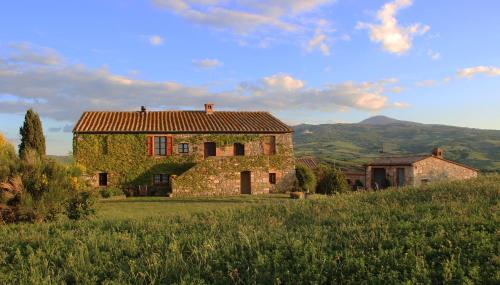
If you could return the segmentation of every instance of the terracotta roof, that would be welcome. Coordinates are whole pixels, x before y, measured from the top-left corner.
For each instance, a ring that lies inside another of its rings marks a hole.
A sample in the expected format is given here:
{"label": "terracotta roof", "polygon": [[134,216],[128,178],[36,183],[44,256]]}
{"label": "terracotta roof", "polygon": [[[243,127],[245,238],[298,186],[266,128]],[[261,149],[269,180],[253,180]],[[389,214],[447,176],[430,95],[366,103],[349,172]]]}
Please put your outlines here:
{"label": "terracotta roof", "polygon": [[412,165],[412,164],[427,158],[433,157],[444,161],[450,163],[463,167],[476,171],[478,171],[476,168],[456,162],[432,155],[431,153],[426,155],[414,155],[410,156],[392,157],[384,157],[376,159],[367,165],[370,166],[375,166],[408,165]]}
{"label": "terracotta roof", "polygon": [[375,160],[368,164],[369,165],[410,165],[416,162],[432,156],[432,155],[428,154],[430,155],[413,155],[409,156],[393,157],[383,157],[375,159]]}
{"label": "terracotta roof", "polygon": [[207,114],[203,111],[152,111],[142,112],[138,111],[122,112],[94,112],[84,112],[73,130],[74,133],[162,133],[167,132],[176,133],[287,133],[292,132],[291,128],[267,112],[240,112],[218,111],[211,114]]}
{"label": "terracotta roof", "polygon": [[317,168],[318,164],[314,158],[308,157],[301,157],[303,158],[298,158],[297,157],[296,162],[304,165],[311,169],[313,169]]}

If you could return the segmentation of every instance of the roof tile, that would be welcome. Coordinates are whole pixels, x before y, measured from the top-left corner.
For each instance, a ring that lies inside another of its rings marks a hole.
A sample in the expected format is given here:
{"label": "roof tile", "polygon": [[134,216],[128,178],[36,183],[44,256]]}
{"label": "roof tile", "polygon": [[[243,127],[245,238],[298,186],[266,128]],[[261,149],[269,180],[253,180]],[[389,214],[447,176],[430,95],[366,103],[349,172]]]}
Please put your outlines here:
{"label": "roof tile", "polygon": [[74,133],[111,133],[115,132],[124,133],[172,132],[187,133],[216,133],[220,132],[225,133],[287,133],[292,132],[291,128],[267,112],[239,112],[219,111],[212,114],[207,114],[203,111],[163,111],[131,112],[84,112],[74,129]]}

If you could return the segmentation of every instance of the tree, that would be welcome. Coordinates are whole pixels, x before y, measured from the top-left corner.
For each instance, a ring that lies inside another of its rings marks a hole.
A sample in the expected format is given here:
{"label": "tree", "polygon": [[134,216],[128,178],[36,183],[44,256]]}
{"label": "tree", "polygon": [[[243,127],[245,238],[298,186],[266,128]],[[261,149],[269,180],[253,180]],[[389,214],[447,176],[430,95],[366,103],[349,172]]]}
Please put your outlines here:
{"label": "tree", "polygon": [[9,143],[0,132],[0,182],[7,180],[7,178],[16,172],[18,167],[18,159],[13,145]]}
{"label": "tree", "polygon": [[318,183],[317,189],[317,193],[325,194],[330,195],[336,193],[348,192],[349,188],[346,178],[341,171],[333,168],[328,168],[330,169],[325,169],[321,178]]}
{"label": "tree", "polygon": [[42,124],[40,120],[39,115],[30,108],[26,113],[24,123],[22,127],[20,128],[21,142],[19,146],[19,154],[20,158],[24,159],[27,150],[30,149],[34,150],[39,156],[45,156],[46,150],[45,142],[45,138],[43,134]]}
{"label": "tree", "polygon": [[311,192],[311,193],[315,191],[316,183],[316,179],[315,175],[312,171],[311,169],[306,166],[299,164],[296,167],[296,169],[297,185],[300,191],[305,192]]}

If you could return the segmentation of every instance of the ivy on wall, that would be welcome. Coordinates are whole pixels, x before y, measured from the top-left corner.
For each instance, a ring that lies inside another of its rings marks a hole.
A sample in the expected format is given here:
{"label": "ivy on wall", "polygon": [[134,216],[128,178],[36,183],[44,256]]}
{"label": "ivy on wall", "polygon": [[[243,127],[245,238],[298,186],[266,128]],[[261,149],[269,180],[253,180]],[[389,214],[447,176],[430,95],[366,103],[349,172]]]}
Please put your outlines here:
{"label": "ivy on wall", "polygon": [[[190,169],[203,159],[203,155],[198,152],[191,151],[189,155],[176,155],[165,157],[151,157],[146,155],[146,134],[79,134],[73,138],[75,161],[86,167],[88,174],[92,175],[98,172],[110,172],[109,183],[117,185],[126,186],[151,185],[154,174],[180,175]],[[174,148],[181,142],[188,142],[194,145],[201,145],[205,142],[215,142],[218,148],[238,143],[247,143],[261,140],[262,135],[252,134],[194,134],[192,135],[180,135],[174,136]],[[277,143],[277,154],[272,156],[246,157],[235,157],[243,168],[267,167],[278,169],[294,165],[293,148]],[[206,175],[220,175],[223,171],[208,167],[199,167],[199,171],[191,171],[188,177],[183,180],[194,187],[201,184]]]}
{"label": "ivy on wall", "polygon": [[85,166],[89,174],[100,172],[108,172],[115,175],[110,176],[110,183],[124,185],[147,185],[151,184],[153,175],[159,173],[172,175],[173,174],[178,175],[184,172],[195,164],[193,155],[174,156],[164,157],[150,157],[146,155],[146,135],[140,134],[81,134],[74,138],[74,155],[77,162]]}

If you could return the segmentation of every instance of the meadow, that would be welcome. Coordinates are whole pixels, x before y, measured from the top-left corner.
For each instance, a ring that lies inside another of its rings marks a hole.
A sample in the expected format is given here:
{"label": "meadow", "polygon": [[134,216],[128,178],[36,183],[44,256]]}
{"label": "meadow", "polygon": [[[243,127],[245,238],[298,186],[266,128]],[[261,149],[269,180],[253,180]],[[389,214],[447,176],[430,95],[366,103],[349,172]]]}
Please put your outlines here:
{"label": "meadow", "polygon": [[251,196],[216,198],[113,198],[99,202],[97,215],[87,220],[71,221],[63,218],[52,223],[0,225],[0,283],[27,284],[304,284],[358,284],[362,283],[407,284],[439,284],[446,283],[469,284],[496,284],[500,282],[499,213],[500,175],[466,181],[436,184],[418,188],[395,189],[378,192],[356,192],[329,196],[315,195],[306,200],[292,200],[283,195],[271,196]]}

